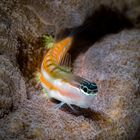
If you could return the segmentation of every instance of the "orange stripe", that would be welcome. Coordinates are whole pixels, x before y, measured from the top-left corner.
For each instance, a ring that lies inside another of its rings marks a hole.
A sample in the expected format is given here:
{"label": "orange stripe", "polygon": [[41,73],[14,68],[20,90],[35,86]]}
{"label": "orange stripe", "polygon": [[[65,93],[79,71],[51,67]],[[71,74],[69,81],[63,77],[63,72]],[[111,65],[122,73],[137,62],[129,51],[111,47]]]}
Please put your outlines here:
{"label": "orange stripe", "polygon": [[[73,38],[71,37],[69,37],[57,43],[55,43],[53,48],[48,51],[43,60],[43,66],[44,68],[47,72],[48,73],[52,76],[55,77],[58,73],[58,71],[54,72],[56,71],[52,72],[52,68],[53,69],[59,65],[59,62],[60,64],[62,58],[64,57],[68,50],[70,46],[68,46],[72,41]],[[47,66],[50,64],[52,64],[51,66]],[[69,47],[66,47],[67,46]]]}
{"label": "orange stripe", "polygon": [[[79,100],[79,96],[76,94],[71,94],[71,92],[66,89],[63,90],[60,88],[58,89],[60,94],[65,97],[68,97],[72,99],[76,99],[78,101]],[[64,81],[64,80],[61,81],[64,83],[70,84],[69,83]]]}
{"label": "orange stripe", "polygon": [[47,87],[51,90],[55,90],[60,91],[58,92],[62,94],[61,95],[65,96],[69,96],[70,94],[69,93],[65,93],[61,90],[60,90],[48,81],[46,80],[42,74],[40,76],[40,81]]}
{"label": "orange stripe", "polygon": [[47,86],[45,87],[47,87],[51,90],[58,90],[57,87],[56,87],[44,78],[44,77],[41,73],[40,77],[40,81],[45,85]]}
{"label": "orange stripe", "polygon": [[69,93],[66,89],[66,91],[62,91],[61,89],[56,87],[44,78],[44,77],[41,73],[40,77],[40,81],[44,84],[46,85],[46,88],[47,86],[50,90],[54,90],[59,91],[59,92],[62,96],[72,98],[70,99],[75,99],[79,100],[79,96]]}
{"label": "orange stripe", "polygon": [[[66,53],[68,50],[70,46],[67,48],[64,47],[68,46],[72,41],[72,37],[68,37],[70,38],[67,38],[59,42],[57,43],[59,44],[55,44],[53,49],[52,54],[55,54],[57,51],[56,60],[57,64],[59,64],[62,58]],[[62,53],[63,51],[63,55]]]}

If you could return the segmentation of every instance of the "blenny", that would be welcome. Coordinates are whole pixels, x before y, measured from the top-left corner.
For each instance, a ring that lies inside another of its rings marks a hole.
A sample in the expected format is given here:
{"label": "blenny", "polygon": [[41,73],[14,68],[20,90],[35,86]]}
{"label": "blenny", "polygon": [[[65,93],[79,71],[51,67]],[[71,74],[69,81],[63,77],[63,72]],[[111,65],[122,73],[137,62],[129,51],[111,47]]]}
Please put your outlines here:
{"label": "blenny", "polygon": [[68,36],[62,40],[54,43],[52,48],[48,51],[44,58],[41,66],[40,81],[42,86],[46,91],[50,99],[53,98],[58,100],[61,101],[61,105],[65,104],[65,103],[70,106],[73,105],[75,105],[82,108],[88,108],[92,105],[93,99],[97,93],[98,91],[97,85],[93,82],[91,82],[81,77],[77,76],[73,74],[72,73],[70,69],[65,66],[68,65],[69,65],[70,59],[69,55],[70,56],[68,52],[72,45],[74,38],[73,36]]}

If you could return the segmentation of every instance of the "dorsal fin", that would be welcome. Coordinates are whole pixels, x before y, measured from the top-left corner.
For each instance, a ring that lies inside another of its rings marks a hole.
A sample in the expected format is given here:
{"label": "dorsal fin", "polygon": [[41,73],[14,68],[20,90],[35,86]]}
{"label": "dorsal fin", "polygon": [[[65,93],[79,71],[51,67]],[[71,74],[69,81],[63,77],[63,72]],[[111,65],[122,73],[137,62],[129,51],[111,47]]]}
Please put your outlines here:
{"label": "dorsal fin", "polygon": [[71,71],[71,55],[68,53],[66,53],[66,54],[62,59],[60,63],[60,66],[65,69],[69,71]]}

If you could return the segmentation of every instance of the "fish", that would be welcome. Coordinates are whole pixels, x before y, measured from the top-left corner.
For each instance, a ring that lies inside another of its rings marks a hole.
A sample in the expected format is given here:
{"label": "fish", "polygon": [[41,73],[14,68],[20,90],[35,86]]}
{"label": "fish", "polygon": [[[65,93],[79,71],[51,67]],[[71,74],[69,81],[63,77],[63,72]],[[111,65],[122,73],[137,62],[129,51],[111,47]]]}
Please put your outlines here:
{"label": "fish", "polygon": [[69,66],[71,62],[70,57],[71,56],[68,51],[69,51],[72,46],[72,44],[74,40],[74,36],[70,35],[63,39],[54,43],[52,48],[49,49],[49,50],[44,57],[41,65],[40,80],[42,86],[45,90],[49,99],[55,99],[61,102],[61,105],[66,104],[70,106],[73,105],[77,106],[81,108],[90,108],[92,104],[93,100],[97,94],[98,90],[96,83],[92,82],[89,81],[77,75],[72,74],[72,72],[70,66]]}

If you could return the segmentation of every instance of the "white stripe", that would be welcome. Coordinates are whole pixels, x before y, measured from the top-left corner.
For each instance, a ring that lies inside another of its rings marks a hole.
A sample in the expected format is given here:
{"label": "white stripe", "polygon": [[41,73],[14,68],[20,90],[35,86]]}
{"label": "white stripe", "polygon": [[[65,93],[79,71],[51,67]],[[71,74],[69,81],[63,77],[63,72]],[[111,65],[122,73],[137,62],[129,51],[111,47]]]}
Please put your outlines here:
{"label": "white stripe", "polygon": [[45,79],[50,82],[53,83],[54,79],[53,81],[53,77],[52,79],[51,77],[46,71],[42,66],[41,71]]}

